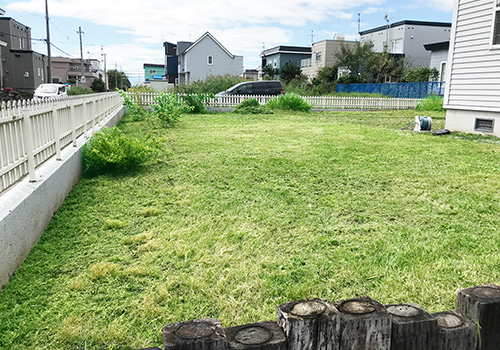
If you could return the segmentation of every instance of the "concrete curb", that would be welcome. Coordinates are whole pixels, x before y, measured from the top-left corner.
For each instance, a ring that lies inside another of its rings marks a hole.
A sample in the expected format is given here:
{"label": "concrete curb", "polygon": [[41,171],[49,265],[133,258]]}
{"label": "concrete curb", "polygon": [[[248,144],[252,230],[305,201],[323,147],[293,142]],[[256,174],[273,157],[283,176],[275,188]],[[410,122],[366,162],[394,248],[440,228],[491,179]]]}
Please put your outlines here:
{"label": "concrete curb", "polygon": [[[0,196],[0,291],[3,289],[39,239],[55,214],[71,191],[81,178],[82,174],[81,148],[87,139],[82,136],[77,141],[77,147],[67,146],[62,152],[62,161],[58,161],[53,157],[36,170],[37,182],[29,182],[27,177]],[[117,124],[124,114],[124,109],[122,108],[99,123],[96,127],[96,132],[106,126],[111,127]]]}

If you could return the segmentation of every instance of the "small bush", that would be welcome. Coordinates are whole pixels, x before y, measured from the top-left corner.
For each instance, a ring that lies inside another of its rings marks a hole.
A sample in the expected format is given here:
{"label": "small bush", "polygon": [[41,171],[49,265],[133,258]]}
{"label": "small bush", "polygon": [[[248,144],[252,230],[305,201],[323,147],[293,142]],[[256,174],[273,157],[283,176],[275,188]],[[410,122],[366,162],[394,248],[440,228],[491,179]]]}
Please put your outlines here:
{"label": "small bush", "polygon": [[174,88],[174,93],[182,93],[186,94],[191,93],[208,93],[215,94],[219,92],[224,91],[233,86],[246,80],[236,76],[225,75],[227,76],[213,76],[209,77],[203,81],[198,81],[185,85],[179,85]]}
{"label": "small bush", "polygon": [[193,94],[192,93],[185,95],[182,99],[188,106],[192,107],[191,113],[195,113],[199,114],[202,113],[206,113],[207,109],[204,103],[207,99],[214,98],[214,94],[205,94],[207,93],[199,94]]}
{"label": "small bush", "polygon": [[135,101],[138,99],[133,99],[129,96],[122,90],[118,89],[116,89],[120,95],[121,95],[124,100],[124,105],[128,114],[130,114],[132,118],[134,121],[138,121],[143,120],[146,116],[148,112],[145,109],[138,105],[139,104]]}
{"label": "small bush", "polygon": [[242,101],[233,111],[233,113],[244,114],[272,114],[274,113],[269,107],[260,105],[258,101],[254,98],[250,98]]}
{"label": "small bush", "polygon": [[296,94],[292,93],[288,93],[273,99],[267,103],[267,106],[272,109],[290,110],[294,111],[309,112],[312,110],[312,106],[305,100],[300,96]]}
{"label": "small bush", "polygon": [[184,113],[192,111],[193,107],[189,106],[177,95],[169,94],[162,92],[160,95],[154,98],[155,103],[151,106],[154,115],[158,117],[161,122],[164,126],[172,126],[181,116]]}
{"label": "small bush", "polygon": [[431,95],[425,99],[421,100],[416,107],[416,110],[423,111],[446,111],[443,107],[443,98],[439,96]]}
{"label": "small bush", "polygon": [[88,88],[84,88],[78,85],[72,85],[70,89],[67,92],[68,95],[78,95],[89,94],[93,94],[94,92],[92,89]]}
{"label": "small bush", "polygon": [[101,131],[94,134],[90,140],[83,146],[82,151],[83,166],[85,174],[91,176],[99,174],[131,171],[141,166],[158,148],[157,143],[148,136],[144,139],[141,139],[125,136],[117,127],[110,128],[105,128]]}

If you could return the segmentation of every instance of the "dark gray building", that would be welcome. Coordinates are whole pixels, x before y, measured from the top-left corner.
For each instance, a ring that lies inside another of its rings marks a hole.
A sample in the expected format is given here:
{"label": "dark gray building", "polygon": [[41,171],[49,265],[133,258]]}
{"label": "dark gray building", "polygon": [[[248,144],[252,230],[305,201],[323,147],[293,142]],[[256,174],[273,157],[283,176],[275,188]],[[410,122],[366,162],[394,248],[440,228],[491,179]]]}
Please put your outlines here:
{"label": "dark gray building", "polygon": [[311,47],[287,46],[277,46],[272,48],[265,50],[261,52],[262,63],[262,67],[265,67],[266,65],[270,65],[274,68],[280,69],[288,62],[296,63],[295,64],[300,67],[301,65],[301,60],[306,59],[310,59],[312,50]]}
{"label": "dark gray building", "polygon": [[46,82],[47,68],[48,63],[46,56],[33,51],[31,44],[31,29],[11,18],[0,16],[0,50],[2,63],[0,68],[0,84],[2,89],[9,87],[22,92],[33,92],[39,84]]}

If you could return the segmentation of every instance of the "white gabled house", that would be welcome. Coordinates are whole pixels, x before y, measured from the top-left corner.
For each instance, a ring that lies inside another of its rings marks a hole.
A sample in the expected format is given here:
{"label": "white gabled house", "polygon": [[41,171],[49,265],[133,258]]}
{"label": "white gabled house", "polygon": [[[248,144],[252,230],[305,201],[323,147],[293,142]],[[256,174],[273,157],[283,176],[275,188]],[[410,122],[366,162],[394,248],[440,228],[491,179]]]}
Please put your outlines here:
{"label": "white gabled house", "polygon": [[482,133],[500,136],[500,0],[457,0],[455,6],[449,55],[448,59],[447,84],[444,100],[444,106],[447,110],[446,119],[446,128],[455,131],[475,133]]}
{"label": "white gabled house", "polygon": [[177,47],[179,84],[186,84],[192,82],[205,80],[208,76],[225,75],[241,76],[243,72],[243,56],[236,56],[231,53],[214,37],[208,32],[207,32],[193,43],[187,42],[178,42]]}

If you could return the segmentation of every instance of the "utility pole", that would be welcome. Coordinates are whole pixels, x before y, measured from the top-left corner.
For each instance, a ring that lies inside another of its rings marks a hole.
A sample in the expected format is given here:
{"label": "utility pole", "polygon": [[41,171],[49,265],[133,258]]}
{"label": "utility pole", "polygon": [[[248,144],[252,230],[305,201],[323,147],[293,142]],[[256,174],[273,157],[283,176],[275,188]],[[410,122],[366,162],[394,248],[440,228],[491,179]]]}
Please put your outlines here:
{"label": "utility pole", "polygon": [[118,74],[117,68],[117,64],[115,61],[115,88],[118,88],[117,78]]}
{"label": "utility pole", "polygon": [[50,36],[49,23],[48,4],[48,0],[45,0],[46,20],[46,32],[47,40],[46,38],[47,44],[48,65],[47,72],[47,83],[52,83],[52,74],[51,53],[51,47]]}
{"label": "utility pole", "polygon": [[81,26],[80,25],[79,30],[77,33],[79,33],[80,43],[81,62],[81,77],[80,82],[83,89],[85,84],[84,67],[83,55],[82,42],[82,33]]}
{"label": "utility pole", "polygon": [[108,80],[106,68],[106,55],[103,51],[103,47],[101,44],[101,54],[103,59],[104,69],[104,74],[105,92],[109,91],[108,90]]}

